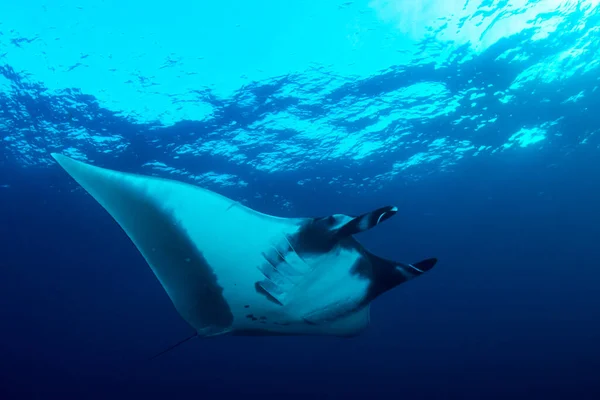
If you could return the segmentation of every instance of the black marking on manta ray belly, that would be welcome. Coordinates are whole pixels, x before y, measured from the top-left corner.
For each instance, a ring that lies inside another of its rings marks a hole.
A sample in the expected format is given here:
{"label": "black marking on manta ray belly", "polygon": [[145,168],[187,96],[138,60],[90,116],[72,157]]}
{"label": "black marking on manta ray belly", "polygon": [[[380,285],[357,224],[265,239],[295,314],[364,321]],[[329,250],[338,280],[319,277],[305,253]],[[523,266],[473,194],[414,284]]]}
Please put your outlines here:
{"label": "black marking on manta ray belly", "polygon": [[252,314],[248,314],[247,316],[246,314],[246,318],[251,319],[252,321],[256,321],[259,319],[257,318]]}
{"label": "black marking on manta ray belly", "polygon": [[[350,273],[353,275],[358,275],[364,279],[373,280],[374,276],[373,271],[373,266],[371,260],[363,253],[361,253],[361,256],[357,258],[353,264],[350,269]],[[350,244],[343,243],[346,245],[346,248],[353,248]],[[353,237],[350,241],[349,239],[348,242],[352,241],[356,241]]]}
{"label": "black marking on manta ray belly", "polygon": [[329,218],[318,218],[312,219],[300,226],[298,231],[290,237],[286,239],[291,248],[301,257],[308,254],[319,254],[326,253],[332,249],[336,244],[338,240],[332,233],[331,228],[331,222],[329,222]]}
{"label": "black marking on manta ray belly", "polygon": [[254,321],[258,321],[259,323],[263,323],[263,324],[267,322],[267,317],[263,316],[256,317],[254,314],[248,314],[247,313],[246,318],[251,320]]}

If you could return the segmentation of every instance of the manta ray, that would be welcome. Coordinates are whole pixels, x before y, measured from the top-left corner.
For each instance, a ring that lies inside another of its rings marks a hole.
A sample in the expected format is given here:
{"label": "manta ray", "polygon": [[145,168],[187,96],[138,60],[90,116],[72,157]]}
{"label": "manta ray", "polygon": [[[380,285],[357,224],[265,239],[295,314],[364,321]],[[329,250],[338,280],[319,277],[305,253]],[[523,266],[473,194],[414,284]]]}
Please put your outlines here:
{"label": "manta ray", "polygon": [[284,218],[262,213],[210,190],[180,181],[117,171],[91,165],[54,152],[51,157],[110,214],[137,248],[166,292],[178,314],[195,330],[195,336],[206,337],[225,335],[320,335],[344,337],[356,336],[370,324],[370,303],[385,292],[430,270],[438,262],[435,257],[411,264],[392,261],[372,254],[353,236],[372,228],[393,216],[397,211],[397,207],[387,206],[356,216],[337,214],[319,217]]}

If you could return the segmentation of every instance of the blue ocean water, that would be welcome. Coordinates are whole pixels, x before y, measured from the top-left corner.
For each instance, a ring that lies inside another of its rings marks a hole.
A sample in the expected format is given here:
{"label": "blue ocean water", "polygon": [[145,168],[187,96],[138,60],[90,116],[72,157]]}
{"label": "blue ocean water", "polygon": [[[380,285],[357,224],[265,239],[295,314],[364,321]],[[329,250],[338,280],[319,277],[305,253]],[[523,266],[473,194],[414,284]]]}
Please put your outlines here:
{"label": "blue ocean water", "polygon": [[[0,398],[222,398],[229,395],[275,398],[538,399],[600,399],[600,212],[600,115],[596,110],[600,101],[600,3],[596,0],[466,0],[248,1],[143,3],[136,1],[34,1],[0,3],[0,322]],[[262,212],[287,217],[361,213],[389,204],[399,207],[398,215],[357,238],[378,255],[408,262],[434,256],[440,260],[432,271],[383,295],[372,304],[370,327],[357,338],[305,337],[228,337],[192,340],[150,362],[145,360],[194,332],[180,317],[140,254],[113,219],[52,160],[50,152],[59,152],[102,167],[181,180],[208,188]]]}

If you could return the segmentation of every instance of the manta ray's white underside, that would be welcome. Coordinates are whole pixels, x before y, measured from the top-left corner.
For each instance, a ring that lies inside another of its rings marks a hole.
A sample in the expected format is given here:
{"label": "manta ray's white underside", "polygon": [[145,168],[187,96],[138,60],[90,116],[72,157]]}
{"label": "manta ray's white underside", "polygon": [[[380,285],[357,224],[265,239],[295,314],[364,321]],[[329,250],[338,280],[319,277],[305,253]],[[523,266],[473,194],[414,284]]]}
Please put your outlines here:
{"label": "manta ray's white underside", "polygon": [[[369,323],[369,306],[364,300],[370,281],[350,272],[350,267],[361,255],[352,249],[337,248],[333,251],[302,258],[294,251],[286,253],[281,249],[291,246],[287,238],[295,234],[306,219],[288,219],[262,214],[209,190],[177,181],[114,171],[90,165],[59,154],[52,154],[55,160],[115,219],[142,254],[170,298],[179,314],[202,336],[226,334],[294,334],[352,336],[364,329]],[[284,258],[288,270],[272,267],[265,259]]]}

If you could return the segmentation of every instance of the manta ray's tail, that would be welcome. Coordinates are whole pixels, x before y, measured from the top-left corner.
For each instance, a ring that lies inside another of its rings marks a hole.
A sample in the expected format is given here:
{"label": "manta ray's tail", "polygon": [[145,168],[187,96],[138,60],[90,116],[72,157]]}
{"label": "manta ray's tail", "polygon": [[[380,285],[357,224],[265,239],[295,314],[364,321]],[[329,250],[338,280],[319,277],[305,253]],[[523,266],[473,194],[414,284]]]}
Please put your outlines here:
{"label": "manta ray's tail", "polygon": [[197,333],[194,333],[194,334],[187,337],[172,345],[147,359],[147,361],[151,361],[183,344],[194,338],[198,337]]}

